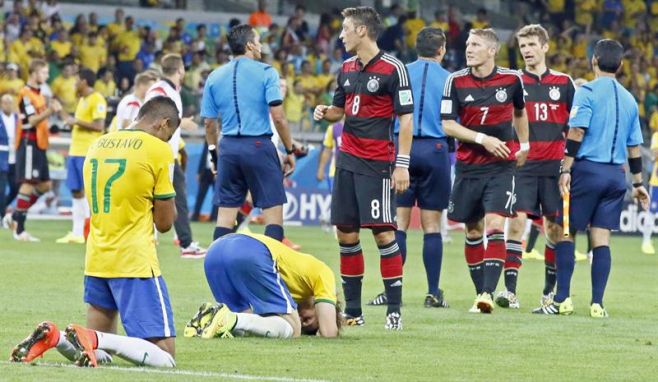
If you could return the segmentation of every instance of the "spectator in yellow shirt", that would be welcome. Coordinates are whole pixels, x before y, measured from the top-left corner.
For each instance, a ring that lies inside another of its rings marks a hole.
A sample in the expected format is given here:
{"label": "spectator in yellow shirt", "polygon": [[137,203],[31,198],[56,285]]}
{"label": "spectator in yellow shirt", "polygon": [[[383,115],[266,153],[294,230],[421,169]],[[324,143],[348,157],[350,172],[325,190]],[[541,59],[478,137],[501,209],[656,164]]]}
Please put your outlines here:
{"label": "spectator in yellow shirt", "polygon": [[125,28],[124,25],[124,11],[119,7],[115,12],[115,21],[109,24],[108,24],[107,28],[109,33],[110,38],[114,38],[119,35],[119,33],[123,32]]}
{"label": "spectator in yellow shirt", "polygon": [[658,132],[658,106],[654,104],[653,109],[653,110],[649,119],[649,126],[651,131],[655,133]]}
{"label": "spectator in yellow shirt", "polygon": [[76,92],[76,86],[77,80],[74,74],[75,68],[72,62],[65,63],[61,73],[57,78],[55,78],[51,84],[51,89],[54,95],[60,102],[64,111],[70,114],[76,113],[75,112],[78,100]]}
{"label": "spectator in yellow shirt", "polygon": [[408,12],[408,18],[404,24],[405,32],[405,39],[407,47],[415,48],[416,42],[416,38],[421,29],[425,26],[425,21],[421,18],[417,16],[417,12],[415,10]]}
{"label": "spectator in yellow shirt", "polygon": [[638,23],[637,16],[643,15],[647,12],[647,8],[645,0],[622,0],[624,10],[623,15],[623,21],[624,25],[628,28],[634,29],[633,27]]}
{"label": "spectator in yellow shirt", "polygon": [[10,63],[6,65],[6,69],[4,75],[0,79],[0,94],[4,94],[6,93],[14,95],[18,94],[19,90],[25,86],[25,82],[18,76],[18,72],[19,68],[15,63]]}
{"label": "spectator in yellow shirt", "polygon": [[134,20],[132,16],[127,16],[125,20],[125,30],[116,37],[116,44],[118,51],[118,62],[117,67],[120,79],[123,78],[128,78],[131,85],[136,74],[133,63],[141,47],[141,40],[138,32],[134,28]]}
{"label": "spectator in yellow shirt", "polygon": [[[291,88],[287,93],[284,102],[284,108],[286,117],[291,131],[296,132],[302,131],[303,127],[303,118],[306,105],[304,93],[304,89],[299,78],[293,82],[292,90]],[[286,82],[282,80],[282,82]]]}
{"label": "spectator in yellow shirt", "polygon": [[79,57],[81,65],[91,70],[96,74],[100,68],[106,64],[107,56],[107,48],[101,44],[96,33],[91,31],[88,35],[87,41],[79,47]]}
{"label": "spectator in yellow shirt", "polygon": [[116,83],[114,80],[114,76],[112,70],[106,69],[101,76],[100,80],[96,81],[94,85],[94,90],[100,93],[106,98],[114,97],[116,94],[116,87],[117,89]]}
{"label": "spectator in yellow shirt", "polygon": [[322,89],[323,88],[319,86],[317,77],[314,75],[310,61],[304,60],[301,65],[301,73],[298,78],[304,94],[309,105],[315,105],[315,99]]}
{"label": "spectator in yellow shirt", "polygon": [[322,71],[316,78],[320,89],[325,89],[330,82],[336,77],[336,73],[331,73],[331,60],[325,58],[322,63]]}
{"label": "spectator in yellow shirt", "polygon": [[434,14],[435,19],[431,22],[430,27],[440,29],[447,33],[449,29],[449,26],[447,12],[441,10],[437,10]]}
{"label": "spectator in yellow shirt", "polygon": [[476,13],[476,17],[472,21],[472,28],[475,29],[482,29],[489,28],[490,26],[490,22],[489,22],[487,10],[483,8],[479,8]]}
{"label": "spectator in yellow shirt", "polygon": [[55,52],[57,59],[61,60],[70,55],[72,50],[72,43],[69,37],[69,33],[65,28],[57,32],[57,39],[50,42],[50,49]]}

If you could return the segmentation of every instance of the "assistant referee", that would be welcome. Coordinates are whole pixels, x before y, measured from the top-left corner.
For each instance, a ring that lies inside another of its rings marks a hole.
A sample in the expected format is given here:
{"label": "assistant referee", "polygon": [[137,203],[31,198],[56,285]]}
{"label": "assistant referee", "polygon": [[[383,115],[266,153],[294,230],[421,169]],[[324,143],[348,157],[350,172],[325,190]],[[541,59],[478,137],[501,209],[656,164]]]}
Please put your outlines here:
{"label": "assistant referee", "polygon": [[[244,203],[247,191],[251,192],[254,206],[262,209],[266,225],[265,234],[279,241],[283,239],[283,206],[286,202],[283,180],[284,171],[281,166],[276,148],[271,140],[270,114],[288,155],[285,162],[286,172],[291,173],[294,167],[293,145],[282,105],[283,100],[279,86],[279,75],[273,67],[258,61],[261,57],[261,46],[259,33],[249,25],[240,25],[233,28],[228,35],[228,42],[234,57],[229,63],[213,71],[206,81],[201,104],[201,117],[205,119],[206,139],[217,170],[215,189],[215,204],[219,206],[217,222],[213,237],[215,239],[232,232],[239,207]],[[220,128],[223,137],[219,143],[219,154],[216,145]]]}
{"label": "assistant referee", "polygon": [[639,119],[638,105],[633,96],[616,80],[615,75],[621,67],[624,49],[616,40],[605,39],[597,42],[592,60],[592,66],[596,76],[595,80],[584,85],[576,91],[570,117],[564,162],[559,182],[560,190],[564,198],[570,198],[571,209],[569,214],[571,234],[556,245],[557,289],[554,301],[535,310],[535,313],[554,314],[572,314],[574,309],[570,296],[570,283],[575,266],[573,237],[576,231],[590,228],[593,249],[592,274],[592,292],[590,316],[600,318],[608,315],[602,301],[611,267],[611,254],[609,244],[611,230],[618,230],[626,187],[624,164],[627,160],[633,179],[632,196],[640,202],[644,208],[648,208],[649,196],[642,182],[642,164],[639,145],[643,142]]}

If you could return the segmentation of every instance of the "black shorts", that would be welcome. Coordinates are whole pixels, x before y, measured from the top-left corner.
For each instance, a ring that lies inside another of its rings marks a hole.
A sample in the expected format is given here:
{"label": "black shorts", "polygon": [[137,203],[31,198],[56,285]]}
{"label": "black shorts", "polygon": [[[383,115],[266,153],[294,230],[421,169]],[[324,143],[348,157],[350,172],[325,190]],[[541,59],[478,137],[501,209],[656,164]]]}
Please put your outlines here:
{"label": "black shorts", "polygon": [[412,207],[417,204],[419,208],[427,210],[442,210],[448,208],[451,184],[451,169],[447,143],[446,139],[414,139],[411,152],[411,158],[409,170],[410,176],[410,185],[408,190],[397,196],[397,206],[402,207]]}
{"label": "black shorts", "polygon": [[562,206],[562,201],[558,184],[558,177],[554,176],[530,176],[517,174],[515,179],[516,183],[516,199],[515,210],[518,212],[523,212],[532,218],[544,216],[551,217],[556,217],[559,213]]}
{"label": "black shorts", "polygon": [[513,171],[503,172],[489,176],[471,177],[465,177],[461,175],[457,175],[454,183],[448,208],[448,218],[454,221],[466,223],[473,223],[479,221],[488,213],[492,213],[507,217],[514,216],[515,193],[514,176]]}
{"label": "black shorts", "polygon": [[16,153],[16,178],[18,183],[38,183],[48,181],[50,180],[47,155],[45,150],[39,149],[36,142],[25,139],[21,141]]}
{"label": "black shorts", "polygon": [[395,198],[393,197],[392,180],[387,177],[376,177],[359,174],[337,167],[332,190],[331,215],[331,223],[337,226],[375,228],[387,228],[396,229],[396,209]]}

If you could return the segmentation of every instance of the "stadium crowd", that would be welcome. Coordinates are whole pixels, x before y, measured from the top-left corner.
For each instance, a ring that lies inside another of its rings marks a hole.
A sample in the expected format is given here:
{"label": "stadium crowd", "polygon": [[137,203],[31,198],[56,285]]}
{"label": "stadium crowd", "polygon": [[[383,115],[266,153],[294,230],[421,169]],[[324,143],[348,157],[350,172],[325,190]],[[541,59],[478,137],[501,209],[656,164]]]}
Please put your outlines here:
{"label": "stadium crowd", "polygon": [[[96,13],[75,15],[73,23],[65,21],[57,1],[14,1],[12,10],[0,16],[0,61],[3,68],[0,94],[16,94],[27,79],[27,70],[31,58],[45,58],[49,64],[49,84],[53,95],[61,101],[66,111],[73,112],[77,101],[72,76],[81,67],[89,68],[99,76],[95,88],[113,103],[129,92],[136,74],[150,68],[158,70],[161,57],[169,52],[183,55],[187,71],[182,92],[185,115],[196,116],[205,79],[211,70],[228,62],[230,55],[225,33],[244,21],[258,28],[263,40],[263,60],[273,65],[287,82],[288,94],[285,103],[285,112],[293,131],[325,130],[328,124],[317,124],[312,121],[311,112],[313,105],[330,101],[335,85],[335,74],[346,55],[338,37],[342,21],[338,8],[320,15],[317,29],[310,29],[303,4],[297,6],[285,25],[275,23],[262,0],[257,10],[241,19],[234,19],[220,28],[219,37],[210,37],[207,25],[199,24],[190,29],[183,18],[176,19],[171,25],[154,28],[144,25],[121,9],[117,9],[113,22],[101,24]],[[568,73],[574,78],[592,79],[588,61],[595,41],[602,37],[616,37],[626,48],[623,70],[618,80],[631,90],[639,104],[643,126],[658,130],[658,49],[654,42],[658,28],[658,0],[630,0],[608,1],[587,0],[569,1],[527,0],[514,4],[518,26],[538,22],[546,27],[551,37],[548,65],[556,70]],[[474,16],[464,16],[456,6],[436,10],[433,20],[421,18],[418,10],[394,5],[386,11],[385,30],[377,41],[381,47],[407,63],[415,59],[415,38],[424,25],[446,30],[448,51],[443,64],[450,72],[465,66],[463,51],[469,29],[492,26],[487,11],[481,8]],[[500,65],[514,69],[522,67],[522,62],[512,33],[507,41],[503,41],[497,61]]]}

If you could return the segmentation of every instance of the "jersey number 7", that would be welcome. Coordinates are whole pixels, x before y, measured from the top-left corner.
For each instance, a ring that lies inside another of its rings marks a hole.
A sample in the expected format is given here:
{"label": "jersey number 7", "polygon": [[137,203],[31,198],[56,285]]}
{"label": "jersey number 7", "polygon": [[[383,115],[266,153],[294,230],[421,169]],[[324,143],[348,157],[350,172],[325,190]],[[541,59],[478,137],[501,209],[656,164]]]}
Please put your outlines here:
{"label": "jersey number 7", "polygon": [[[126,159],[107,159],[102,162],[105,164],[111,164],[118,165],[117,171],[113,175],[108,178],[104,187],[103,198],[103,213],[109,213],[110,211],[111,188],[113,183],[124,174],[126,167]],[[92,167],[91,180],[91,188],[92,210],[92,214],[98,214],[99,212],[97,189],[98,189],[98,181],[97,177],[98,175],[99,163],[97,159],[91,159],[90,162]]]}

